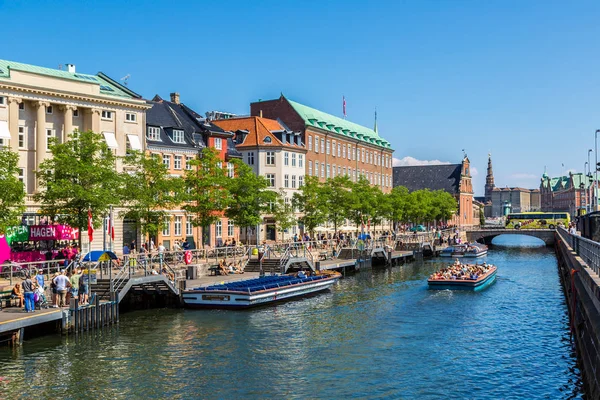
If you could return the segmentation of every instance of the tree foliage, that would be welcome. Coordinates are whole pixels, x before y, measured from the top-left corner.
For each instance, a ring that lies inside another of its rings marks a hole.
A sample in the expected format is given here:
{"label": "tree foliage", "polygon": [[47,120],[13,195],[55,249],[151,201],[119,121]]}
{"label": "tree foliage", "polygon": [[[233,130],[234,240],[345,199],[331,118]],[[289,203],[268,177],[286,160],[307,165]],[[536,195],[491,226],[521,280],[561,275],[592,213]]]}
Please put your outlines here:
{"label": "tree foliage", "polygon": [[377,201],[381,192],[380,188],[376,186],[372,186],[365,177],[361,176],[358,181],[353,183],[352,188],[352,195],[350,198],[348,214],[350,220],[358,227],[363,223],[366,224],[370,221],[374,222],[378,215],[377,213],[378,205]]}
{"label": "tree foliage", "polygon": [[322,195],[321,196],[322,187],[317,177],[313,176],[306,176],[305,183],[294,195],[293,200],[294,207],[304,215],[299,219],[304,225],[306,230],[310,232],[312,236],[316,227],[326,222],[327,218]]}
{"label": "tree foliage", "polygon": [[132,152],[123,159],[125,170],[121,175],[122,182],[121,191],[121,197],[124,204],[127,208],[122,214],[138,222],[143,233],[155,237],[163,227],[169,216],[167,210],[171,209],[179,203],[182,196],[183,182],[181,178],[170,176],[167,168],[159,157],[155,155],[151,156],[140,152]]}
{"label": "tree foliage", "polygon": [[343,224],[345,220],[349,215],[349,207],[348,207],[352,200],[352,182],[347,176],[339,175],[326,181],[320,188],[319,193],[322,198],[322,205],[326,220],[334,225],[334,232],[336,233],[339,226]]}
{"label": "tree foliage", "polygon": [[283,233],[287,230],[291,228],[296,225],[297,221],[294,213],[294,209],[292,203],[285,201],[286,197],[286,193],[283,189],[278,193],[276,194],[276,198],[274,202],[274,206],[272,212],[272,216],[275,221],[277,231],[281,232],[283,237]]}
{"label": "tree foliage", "polygon": [[5,147],[1,147],[0,152],[0,234],[5,233],[9,227],[19,224],[24,210],[24,201],[25,195],[23,183],[18,180],[18,154]]}
{"label": "tree foliage", "polygon": [[81,132],[76,131],[63,143],[50,142],[51,157],[43,161],[37,174],[40,190],[35,196],[35,200],[41,202],[41,212],[61,222],[79,228],[81,232],[87,225],[87,211],[91,208],[94,218],[93,223],[96,227],[101,220],[100,217],[108,212],[110,205],[118,204],[119,198],[119,176],[116,171],[116,157],[106,144],[102,136],[91,131]]}

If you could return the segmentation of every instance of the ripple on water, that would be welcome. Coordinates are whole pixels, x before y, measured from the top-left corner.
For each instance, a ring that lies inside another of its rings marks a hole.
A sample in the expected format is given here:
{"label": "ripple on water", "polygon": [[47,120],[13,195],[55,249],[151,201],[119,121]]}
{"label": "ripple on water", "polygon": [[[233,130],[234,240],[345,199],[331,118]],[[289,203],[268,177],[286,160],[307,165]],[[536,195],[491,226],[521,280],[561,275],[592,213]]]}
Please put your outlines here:
{"label": "ripple on water", "polygon": [[29,341],[19,350],[0,349],[0,375],[11,380],[0,389],[5,397],[116,398],[362,398],[371,399],[390,398],[491,398],[496,399],[575,398],[582,397],[580,375],[569,338],[569,322],[553,254],[545,248],[503,248],[490,250],[486,260],[499,266],[496,283],[481,293],[427,290],[426,277],[444,263],[437,262],[414,263],[384,271],[365,271],[343,280],[328,293],[303,300],[255,310],[238,312],[158,310],[122,314],[120,327],[78,336],[42,338]]}

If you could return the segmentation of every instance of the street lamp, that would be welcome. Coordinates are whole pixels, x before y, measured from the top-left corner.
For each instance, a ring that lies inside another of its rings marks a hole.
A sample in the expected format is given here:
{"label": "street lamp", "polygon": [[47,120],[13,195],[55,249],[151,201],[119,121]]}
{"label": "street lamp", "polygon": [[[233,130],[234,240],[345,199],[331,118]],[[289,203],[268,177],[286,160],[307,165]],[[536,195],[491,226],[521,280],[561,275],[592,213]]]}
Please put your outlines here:
{"label": "street lamp", "polygon": [[593,212],[597,208],[598,202],[597,194],[598,186],[597,182],[598,162],[597,138],[600,131],[600,130],[597,129],[595,132],[595,148],[594,152],[595,156],[595,164],[594,185],[594,207],[592,210]]}
{"label": "street lamp", "polygon": [[[582,179],[582,181],[581,185],[584,190],[586,184],[589,183],[589,179],[588,172],[590,166],[589,165],[589,161],[584,163],[584,179]],[[589,213],[589,198],[588,200],[589,187],[588,190],[583,192],[582,195],[584,195],[585,205],[586,214]],[[588,153],[588,158],[589,156],[589,151]]]}
{"label": "street lamp", "polygon": [[[587,202],[586,211],[589,213],[591,210],[591,201],[590,188],[589,185],[586,194],[587,198]],[[590,183],[589,180],[592,176],[591,175],[591,170],[590,155],[593,151],[594,150],[590,149],[588,151],[588,170],[587,175],[588,183]]]}

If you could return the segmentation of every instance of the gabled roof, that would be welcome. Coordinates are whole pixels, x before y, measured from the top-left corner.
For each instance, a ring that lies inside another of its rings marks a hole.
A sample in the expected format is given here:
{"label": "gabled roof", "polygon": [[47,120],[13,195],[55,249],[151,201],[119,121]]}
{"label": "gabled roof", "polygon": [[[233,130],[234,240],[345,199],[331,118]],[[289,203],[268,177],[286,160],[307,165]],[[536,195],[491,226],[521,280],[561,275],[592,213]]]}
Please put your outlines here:
{"label": "gabled roof", "polygon": [[[160,128],[160,141],[149,140],[146,133],[146,138],[148,145],[152,145],[164,147],[165,146],[177,148],[201,148],[206,147],[203,136],[204,130],[200,127],[195,119],[191,117],[184,111],[180,105],[163,100],[159,96],[153,99],[158,101],[149,101],[152,106],[146,113],[146,125],[149,127],[156,127]],[[183,130],[185,143],[177,143],[172,140],[173,129]]]}
{"label": "gabled roof", "polygon": [[311,126],[338,134],[384,148],[391,149],[391,144],[386,140],[380,137],[378,133],[371,129],[349,121],[307,106],[288,99],[286,99],[289,103],[303,120],[307,126]]}
{"label": "gabled roof", "polygon": [[405,186],[410,192],[422,189],[439,190],[443,190],[451,194],[459,194],[459,186],[461,179],[462,164],[442,164],[438,165],[408,166],[393,167],[393,186]]}
{"label": "gabled roof", "polygon": [[288,129],[281,125],[278,121],[266,118],[254,116],[246,117],[232,118],[214,121],[214,123],[222,128],[232,132],[243,131],[247,131],[248,133],[243,143],[236,144],[238,148],[251,147],[284,147],[298,149],[302,149],[305,147],[287,142],[283,143],[274,132],[284,131]]}
{"label": "gabled roof", "polygon": [[20,71],[57,78],[70,80],[99,85],[101,94],[111,96],[123,98],[132,98],[139,99],[141,96],[100,72],[96,75],[85,74],[77,72],[73,73],[68,71],[49,68],[5,60],[0,60],[0,81],[5,80],[11,80],[11,70],[15,70]]}
{"label": "gabled roof", "polygon": [[550,178],[544,174],[542,181],[542,185],[545,187],[550,187],[552,191],[558,191],[568,189],[572,187],[576,189],[580,189],[582,182],[586,189],[590,187],[594,181],[582,173],[575,173],[568,176],[563,176]]}

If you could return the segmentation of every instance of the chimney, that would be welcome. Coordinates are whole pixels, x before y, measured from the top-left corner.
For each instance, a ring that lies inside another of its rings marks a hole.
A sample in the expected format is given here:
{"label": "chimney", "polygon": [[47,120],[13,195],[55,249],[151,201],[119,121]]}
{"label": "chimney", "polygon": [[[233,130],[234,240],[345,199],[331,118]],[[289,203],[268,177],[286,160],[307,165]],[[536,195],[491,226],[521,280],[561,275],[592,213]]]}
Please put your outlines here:
{"label": "chimney", "polygon": [[262,108],[259,112],[259,117],[262,118],[263,117],[263,113]]}
{"label": "chimney", "polygon": [[75,73],[76,72],[76,68],[74,64],[66,64],[67,72],[71,73]]}
{"label": "chimney", "polygon": [[171,100],[171,102],[176,104],[180,104],[180,94],[178,92],[174,92],[170,94]]}

